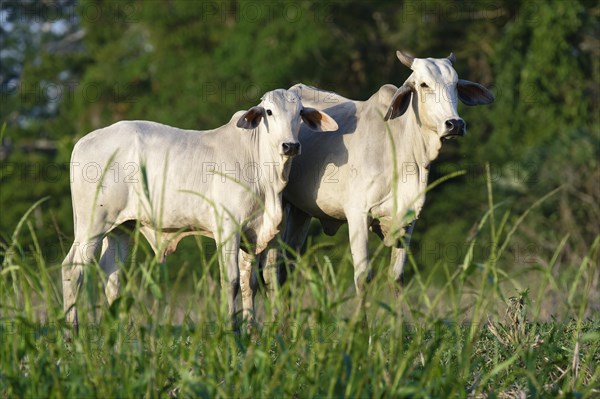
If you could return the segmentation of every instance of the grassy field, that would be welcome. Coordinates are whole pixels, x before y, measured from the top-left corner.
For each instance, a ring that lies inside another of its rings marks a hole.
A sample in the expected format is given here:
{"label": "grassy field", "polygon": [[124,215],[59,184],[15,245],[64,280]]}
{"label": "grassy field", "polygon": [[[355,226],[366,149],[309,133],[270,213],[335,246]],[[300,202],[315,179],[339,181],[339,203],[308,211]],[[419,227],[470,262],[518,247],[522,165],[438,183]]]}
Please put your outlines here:
{"label": "grassy field", "polygon": [[[204,267],[160,265],[135,233],[132,255],[123,269],[123,296],[109,309],[101,292],[101,272],[97,265],[87,267],[79,301],[81,332],[73,341],[65,342],[59,262],[46,263],[36,242],[36,230],[26,214],[14,231],[12,244],[4,248],[0,284],[0,398],[81,397],[251,397],[497,397],[502,398],[551,397],[600,398],[600,318],[589,301],[597,295],[599,237],[590,247],[590,254],[567,275],[555,276],[551,268],[563,249],[560,245],[547,268],[533,265],[526,270],[503,270],[508,247],[520,223],[526,223],[526,213],[508,226],[506,214],[499,218],[490,198],[490,210],[482,217],[478,232],[466,241],[468,249],[460,267],[451,268],[443,262],[427,273],[420,272],[417,259],[409,259],[407,284],[400,289],[388,280],[386,251],[375,248],[373,262],[378,273],[369,288],[364,312],[356,306],[348,247],[327,248],[327,241],[309,244],[308,252],[298,258],[295,273],[279,293],[277,318],[273,319],[271,302],[258,298],[259,326],[236,334],[225,320],[225,302],[219,293],[218,267],[204,240],[190,241]],[[488,257],[480,263],[473,256],[473,249],[482,241],[490,242]],[[21,247],[21,237],[31,237],[32,246]]]}

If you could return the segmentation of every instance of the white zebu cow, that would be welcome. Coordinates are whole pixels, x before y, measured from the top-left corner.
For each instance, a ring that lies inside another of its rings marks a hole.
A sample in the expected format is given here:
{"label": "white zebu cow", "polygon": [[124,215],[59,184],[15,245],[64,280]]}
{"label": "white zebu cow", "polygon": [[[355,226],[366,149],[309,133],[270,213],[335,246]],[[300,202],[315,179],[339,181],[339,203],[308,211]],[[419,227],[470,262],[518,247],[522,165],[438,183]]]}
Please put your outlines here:
{"label": "white zebu cow", "polygon": [[[495,99],[488,90],[479,84],[459,79],[452,65],[455,59],[453,54],[443,59],[420,59],[410,57],[398,51],[396,56],[413,72],[399,89],[387,83],[366,101],[352,101],[337,94],[298,84],[289,90],[299,92],[304,104],[326,111],[340,125],[337,132],[325,135],[316,135],[306,129],[301,129],[299,139],[305,152],[294,160],[290,175],[290,181],[284,191],[284,198],[290,205],[283,238],[290,247],[300,250],[306,238],[311,217],[319,219],[326,234],[333,235],[344,222],[348,223],[356,289],[359,294],[363,291],[363,284],[370,279],[371,273],[368,256],[368,229],[377,233],[387,246],[393,246],[391,275],[397,280],[401,279],[405,260],[405,251],[399,238],[403,236],[404,244],[409,241],[414,223],[424,203],[428,177],[428,166],[437,156],[444,139],[466,135],[465,123],[457,113],[457,99],[468,105],[490,104]],[[265,281],[270,292],[276,281],[273,252],[269,251],[264,269]],[[279,274],[280,282],[286,277]]]}
{"label": "white zebu cow", "polygon": [[[117,298],[120,287],[117,260],[123,262],[128,254],[129,234],[115,228],[127,222],[138,221],[142,232],[160,258],[174,251],[179,240],[187,235],[200,234],[215,238],[219,250],[222,288],[227,290],[230,317],[235,315],[235,299],[239,286],[238,253],[242,234],[253,251],[260,252],[277,233],[282,216],[281,193],[288,180],[291,158],[301,151],[297,136],[302,120],[313,130],[336,130],[338,125],[321,111],[304,107],[296,93],[280,89],[265,94],[259,105],[235,114],[227,125],[208,131],[183,130],[149,121],[124,121],[88,134],[76,144],[72,154],[71,192],[73,204],[75,241],[63,263],[63,296],[67,321],[77,329],[78,321],[75,305],[84,265],[90,262],[102,242],[100,265],[107,277],[105,292],[110,304]],[[250,276],[250,264],[246,262],[243,272]],[[249,291],[248,287],[242,286],[242,291]],[[245,307],[249,298],[243,298]]]}

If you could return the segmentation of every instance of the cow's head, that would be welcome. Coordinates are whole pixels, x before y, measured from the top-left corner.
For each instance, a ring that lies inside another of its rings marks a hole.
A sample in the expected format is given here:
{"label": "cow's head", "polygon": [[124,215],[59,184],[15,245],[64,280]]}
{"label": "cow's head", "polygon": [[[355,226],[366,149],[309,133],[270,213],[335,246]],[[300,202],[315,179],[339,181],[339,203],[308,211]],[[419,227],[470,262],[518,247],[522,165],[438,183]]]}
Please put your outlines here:
{"label": "cow's head", "polygon": [[312,108],[304,107],[297,93],[282,89],[278,89],[264,94],[260,104],[251,108],[243,114],[237,123],[238,127],[246,129],[255,129],[263,124],[266,129],[263,138],[268,141],[273,150],[283,157],[292,157],[300,153],[300,144],[298,137],[301,120],[313,130],[318,131],[334,131],[338,129],[337,123],[325,113]]}
{"label": "cow's head", "polygon": [[397,50],[397,56],[403,64],[414,71],[402,86],[397,90],[392,99],[391,104],[385,116],[385,120],[396,118],[404,114],[412,102],[419,124],[430,130],[434,131],[442,139],[466,135],[466,125],[463,119],[459,117],[457,110],[457,99],[470,106],[488,104],[494,102],[494,95],[481,84],[459,79],[452,65],[456,58],[452,53],[446,58],[438,59],[428,58],[424,59],[414,58]]}

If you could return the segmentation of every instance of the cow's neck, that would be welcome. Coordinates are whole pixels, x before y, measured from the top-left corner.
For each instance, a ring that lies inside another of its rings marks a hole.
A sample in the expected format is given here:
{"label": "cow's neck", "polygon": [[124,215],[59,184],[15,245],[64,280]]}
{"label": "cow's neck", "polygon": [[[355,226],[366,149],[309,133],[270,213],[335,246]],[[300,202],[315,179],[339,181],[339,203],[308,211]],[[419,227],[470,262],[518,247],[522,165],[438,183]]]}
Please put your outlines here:
{"label": "cow's neck", "polygon": [[264,207],[264,212],[258,212],[260,220],[256,220],[256,235],[257,252],[261,252],[279,231],[279,227],[282,217],[282,192],[287,182],[291,165],[291,159],[281,157],[265,139],[269,133],[262,123],[258,128],[249,133],[247,137],[248,142],[246,147],[248,151],[246,162],[257,170],[254,174],[257,178],[254,184],[254,194],[261,200],[259,206]]}
{"label": "cow's neck", "polygon": [[269,192],[281,194],[288,180],[291,164],[291,159],[287,157],[282,157],[278,152],[267,140],[269,133],[262,123],[258,128],[251,132],[249,139],[250,141],[248,148],[251,148],[251,155],[253,159],[251,161],[258,165],[260,169],[259,178],[257,182],[260,191],[265,193]]}
{"label": "cow's neck", "polygon": [[[424,126],[416,112],[411,107],[403,117],[399,118],[401,123],[400,130],[400,139],[396,144],[405,159],[409,159],[424,167],[428,167],[431,162],[437,158],[441,147],[441,142],[436,132]],[[408,147],[406,143],[412,143]]]}
{"label": "cow's neck", "polygon": [[408,221],[407,216],[411,219],[418,217],[424,203],[428,180],[428,172],[429,164],[438,156],[441,146],[440,140],[436,133],[423,126],[413,109],[409,109],[403,116],[392,122],[389,126],[393,133],[396,158],[397,180],[391,184],[396,187],[393,194],[395,201],[395,209],[392,213],[393,223],[397,227],[401,227]]}

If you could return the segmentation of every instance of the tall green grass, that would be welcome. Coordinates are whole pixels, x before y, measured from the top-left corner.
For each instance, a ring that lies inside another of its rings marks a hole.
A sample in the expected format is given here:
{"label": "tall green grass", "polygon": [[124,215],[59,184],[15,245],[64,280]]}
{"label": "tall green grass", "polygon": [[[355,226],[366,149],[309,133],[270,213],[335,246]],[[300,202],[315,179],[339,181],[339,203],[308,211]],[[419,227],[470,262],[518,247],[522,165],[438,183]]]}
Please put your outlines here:
{"label": "tall green grass", "polygon": [[[466,241],[467,249],[461,267],[452,269],[443,260],[426,275],[411,254],[407,267],[413,276],[400,291],[387,277],[388,258],[380,254],[372,260],[378,271],[367,292],[367,325],[356,307],[348,248],[336,249],[341,255],[334,258],[326,244],[310,243],[307,252],[296,259],[296,271],[281,289],[277,303],[282,309],[272,321],[270,300],[258,301],[260,323],[255,331],[236,333],[230,329],[219,293],[218,262],[201,238],[196,239],[199,267],[178,267],[175,278],[170,278],[166,263],[159,263],[135,230],[132,235],[132,254],[123,269],[122,297],[108,308],[101,289],[102,272],[96,263],[87,267],[79,300],[80,334],[72,342],[64,342],[60,263],[46,264],[36,239],[36,231],[26,213],[12,235],[12,242],[2,249],[3,260],[0,283],[0,398],[77,397],[402,397],[574,397],[591,398],[600,396],[600,317],[592,312],[587,300],[597,277],[599,237],[590,246],[589,254],[568,278],[557,279],[551,268],[564,247],[565,238],[546,267],[532,265],[528,270],[506,271],[501,266],[512,238],[529,212],[535,212],[536,204],[510,225],[510,213],[494,202],[491,187],[488,183],[488,210],[482,217],[475,233]],[[561,318],[538,320],[542,307],[560,306]],[[549,289],[564,293],[560,304],[546,304],[545,294]],[[484,241],[489,251],[483,261],[474,256],[474,248]],[[24,248],[19,243],[23,236],[30,236],[33,246]],[[534,284],[523,288],[524,271]]]}

